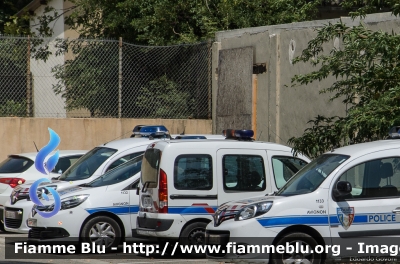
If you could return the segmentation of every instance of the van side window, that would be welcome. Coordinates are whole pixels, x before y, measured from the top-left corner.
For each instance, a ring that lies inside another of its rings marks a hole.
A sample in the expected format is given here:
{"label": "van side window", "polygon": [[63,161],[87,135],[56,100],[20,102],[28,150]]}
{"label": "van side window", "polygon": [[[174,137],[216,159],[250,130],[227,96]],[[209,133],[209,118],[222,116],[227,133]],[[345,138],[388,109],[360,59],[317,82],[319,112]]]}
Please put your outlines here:
{"label": "van side window", "polygon": [[223,164],[223,176],[224,188],[225,190],[240,191],[262,191],[266,189],[266,185],[264,163],[262,156],[250,155],[225,155],[222,160]]}
{"label": "van side window", "polygon": [[297,158],[281,156],[276,156],[272,157],[272,163],[275,181],[276,183],[276,187],[279,189],[296,173],[308,163],[298,158]]}
{"label": "van side window", "polygon": [[177,190],[211,190],[213,185],[212,158],[210,155],[202,154],[188,154],[186,155],[181,155],[176,158],[174,165],[174,185]]}
{"label": "van side window", "polygon": [[382,198],[395,196],[399,196],[400,184],[400,158],[396,157],[397,158],[389,158],[373,160],[360,164],[348,170],[340,177],[339,181],[348,181],[352,186],[352,193],[345,199],[355,199]]}

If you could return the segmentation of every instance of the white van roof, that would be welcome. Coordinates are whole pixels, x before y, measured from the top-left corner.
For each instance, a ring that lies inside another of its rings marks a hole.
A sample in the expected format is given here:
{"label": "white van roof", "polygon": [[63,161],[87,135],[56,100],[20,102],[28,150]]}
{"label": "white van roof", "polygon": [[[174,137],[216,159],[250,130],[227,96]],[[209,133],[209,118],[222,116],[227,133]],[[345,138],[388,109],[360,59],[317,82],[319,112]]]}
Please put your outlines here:
{"label": "white van roof", "polygon": [[223,148],[235,148],[237,149],[241,148],[246,149],[267,149],[274,150],[291,151],[292,148],[281,144],[269,142],[259,141],[244,141],[229,139],[222,140],[214,139],[199,139],[197,140],[169,140],[156,142],[155,147],[160,148],[164,148],[169,145],[180,144],[185,144],[185,147],[196,148],[212,148],[216,149]]}

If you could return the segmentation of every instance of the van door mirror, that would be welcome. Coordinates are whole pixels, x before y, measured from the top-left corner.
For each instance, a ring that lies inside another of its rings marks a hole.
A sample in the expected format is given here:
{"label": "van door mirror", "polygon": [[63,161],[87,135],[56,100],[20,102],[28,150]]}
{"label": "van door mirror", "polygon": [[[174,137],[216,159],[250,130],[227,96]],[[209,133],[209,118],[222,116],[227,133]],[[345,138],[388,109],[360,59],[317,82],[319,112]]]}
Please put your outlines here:
{"label": "van door mirror", "polygon": [[138,185],[136,188],[136,195],[139,195],[140,190],[140,186]]}
{"label": "van door mirror", "polygon": [[336,184],[336,188],[334,191],[334,196],[337,198],[343,198],[348,195],[351,194],[352,190],[352,187],[350,182],[344,181],[340,181]]}

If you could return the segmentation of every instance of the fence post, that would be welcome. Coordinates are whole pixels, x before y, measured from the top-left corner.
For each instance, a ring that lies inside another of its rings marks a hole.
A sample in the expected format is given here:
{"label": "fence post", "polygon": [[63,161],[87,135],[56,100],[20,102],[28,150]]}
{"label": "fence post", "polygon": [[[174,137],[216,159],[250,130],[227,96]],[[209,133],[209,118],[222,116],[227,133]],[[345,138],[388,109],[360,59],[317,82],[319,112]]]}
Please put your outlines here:
{"label": "fence post", "polygon": [[119,96],[118,103],[118,117],[121,118],[122,114],[122,37],[120,37],[119,40]]}
{"label": "fence post", "polygon": [[212,42],[210,39],[207,46],[208,50],[207,58],[208,60],[208,100],[208,119],[212,119]]}
{"label": "fence post", "polygon": [[26,107],[27,115],[29,118],[31,115],[31,104],[32,94],[31,95],[32,88],[31,90],[32,85],[31,81],[30,64],[30,55],[31,51],[30,46],[30,37],[28,34],[27,51],[27,70],[26,74],[27,82],[27,103]]}

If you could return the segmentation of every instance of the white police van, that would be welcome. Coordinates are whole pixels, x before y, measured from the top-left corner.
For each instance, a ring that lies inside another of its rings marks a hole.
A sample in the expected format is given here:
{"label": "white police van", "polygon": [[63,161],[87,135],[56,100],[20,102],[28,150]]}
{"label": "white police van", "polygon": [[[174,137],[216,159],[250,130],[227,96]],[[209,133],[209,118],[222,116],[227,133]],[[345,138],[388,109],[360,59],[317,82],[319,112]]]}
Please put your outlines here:
{"label": "white police van", "polygon": [[[288,263],[321,263],[324,259],[337,260],[352,258],[358,260],[368,252],[357,243],[370,243],[370,245],[380,247],[382,243],[390,241],[391,236],[399,237],[400,230],[400,141],[391,139],[359,144],[335,149],[320,156],[307,165],[276,193],[272,195],[237,200],[221,205],[214,215],[214,220],[207,226],[206,235],[207,244],[223,245],[224,251],[207,253],[208,258],[221,258],[233,261]],[[302,252],[270,252],[237,251],[243,245],[264,244],[269,241],[270,245],[283,246],[287,243],[307,246],[314,251]],[[235,250],[231,249],[234,244]]]}
{"label": "white police van", "polygon": [[226,130],[226,140],[196,140],[153,142],[146,150],[142,167],[140,187],[140,208],[138,216],[137,231],[138,235],[149,237],[156,237],[161,240],[177,240],[187,244],[203,244],[206,227],[218,206],[228,201],[251,196],[264,194],[276,191],[292,176],[310,160],[304,156],[293,157],[291,148],[278,144],[251,140],[253,130]]}
{"label": "white police van", "polygon": [[61,242],[83,242],[94,243],[98,245],[104,245],[106,250],[116,247],[125,237],[131,237],[135,232],[139,197],[136,193],[136,188],[139,181],[143,155],[139,155],[109,171],[92,182],[66,188],[58,192],[61,200],[61,208],[59,212],[50,218],[45,218],[39,215],[36,211],[49,212],[54,210],[54,201],[53,196],[48,196],[52,199],[48,201],[42,200],[43,206],[34,205],[32,209],[31,216],[26,222],[30,228],[28,237],[29,241],[49,242],[54,241]]}

